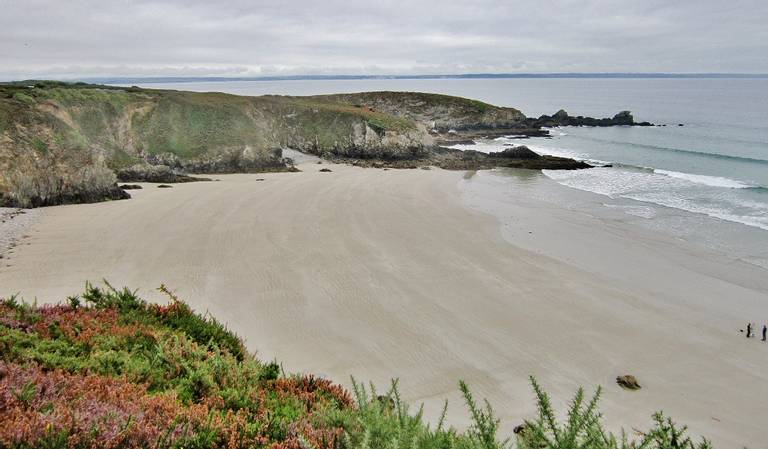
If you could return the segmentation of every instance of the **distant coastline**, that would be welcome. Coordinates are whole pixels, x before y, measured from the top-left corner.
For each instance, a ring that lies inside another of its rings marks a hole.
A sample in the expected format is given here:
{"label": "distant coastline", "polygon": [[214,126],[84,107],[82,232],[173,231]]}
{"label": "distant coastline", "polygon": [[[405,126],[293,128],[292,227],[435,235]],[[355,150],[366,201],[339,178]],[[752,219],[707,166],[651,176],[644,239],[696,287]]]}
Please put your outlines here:
{"label": "distant coastline", "polygon": [[768,78],[768,74],[730,73],[588,73],[574,72],[572,73],[526,73],[448,74],[406,75],[301,75],[279,76],[237,77],[92,77],[67,80],[106,84],[162,83],[205,82],[260,81],[320,80],[357,80],[416,79],[505,79],[546,78],[564,79],[571,78],[592,78],[603,79],[626,78],[676,79],[695,78],[707,79],[738,78],[756,78],[761,79]]}

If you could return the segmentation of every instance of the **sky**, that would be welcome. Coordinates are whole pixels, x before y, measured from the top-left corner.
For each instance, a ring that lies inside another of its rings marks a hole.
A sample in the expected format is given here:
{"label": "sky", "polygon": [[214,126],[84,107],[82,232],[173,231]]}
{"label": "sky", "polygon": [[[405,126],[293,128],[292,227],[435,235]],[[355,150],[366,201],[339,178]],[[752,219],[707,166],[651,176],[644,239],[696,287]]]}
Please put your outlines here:
{"label": "sky", "polygon": [[438,1],[364,0],[352,1],[330,0],[161,0],[0,0],[0,79],[171,76],[266,76],[331,74],[382,75],[492,73],[637,72],[709,73],[768,73],[768,0],[536,0],[442,0]]}

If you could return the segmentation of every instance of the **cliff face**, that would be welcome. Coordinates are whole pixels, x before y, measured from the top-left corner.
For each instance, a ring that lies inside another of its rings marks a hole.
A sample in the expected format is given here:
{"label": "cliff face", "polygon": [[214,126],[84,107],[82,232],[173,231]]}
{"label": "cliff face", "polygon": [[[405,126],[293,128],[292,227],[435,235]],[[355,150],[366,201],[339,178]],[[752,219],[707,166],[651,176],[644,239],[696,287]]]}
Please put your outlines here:
{"label": "cliff face", "polygon": [[150,164],[167,166],[174,170],[201,173],[275,171],[291,169],[290,162],[282,157],[282,148],[353,161],[406,165],[421,162],[444,166],[489,166],[500,163],[481,155],[467,158],[458,150],[439,149],[436,139],[523,130],[530,128],[524,115],[515,109],[499,107],[478,101],[443,95],[402,92],[378,92],[307,97],[271,96],[247,97],[216,93],[201,93],[48,82],[0,83],[0,205],[35,206],[122,198],[127,195],[116,187],[116,174],[139,173]]}
{"label": "cliff face", "polygon": [[262,101],[271,102],[270,110],[275,112],[272,117],[272,126],[275,140],[283,147],[288,147],[301,151],[319,155],[372,159],[407,159],[426,156],[435,142],[422,124],[378,110],[337,102],[329,98],[313,97],[285,97],[270,96],[258,98]]}
{"label": "cliff face", "polygon": [[149,161],[191,171],[212,173],[284,170],[289,168],[282,156],[281,147],[291,147],[316,154],[361,158],[399,159],[424,155],[434,143],[423,124],[385,113],[322,99],[271,96],[259,97],[242,97],[217,93],[195,93],[46,82],[0,85],[0,202],[23,206],[68,203],[88,190],[110,199],[115,180],[113,171]]}

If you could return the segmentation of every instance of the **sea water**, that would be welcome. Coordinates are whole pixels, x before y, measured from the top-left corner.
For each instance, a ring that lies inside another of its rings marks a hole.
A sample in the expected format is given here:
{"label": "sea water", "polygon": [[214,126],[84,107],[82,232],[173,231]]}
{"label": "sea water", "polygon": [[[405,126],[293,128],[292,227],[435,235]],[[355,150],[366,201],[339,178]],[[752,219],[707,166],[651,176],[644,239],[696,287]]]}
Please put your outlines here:
{"label": "sea water", "polygon": [[[520,139],[512,136],[482,141],[457,148],[485,151],[499,151],[510,145],[526,145],[538,153],[578,158],[609,167],[570,171],[544,171],[539,183],[554,182],[564,187],[592,193],[605,200],[594,202],[610,213],[620,210],[643,226],[711,247],[743,260],[768,268],[768,79],[699,79],[609,79],[573,78],[569,79],[517,79],[319,80],[208,82],[203,83],[145,84],[146,87],[202,91],[219,91],[245,95],[279,94],[302,95],[382,90],[435,92],[472,98],[498,105],[518,108],[528,116],[551,114],[562,108],[572,115],[608,117],[622,110],[631,110],[637,121],[647,121],[666,126],[593,128],[567,127],[552,129],[550,138]],[[515,184],[517,178],[500,169],[492,174]]]}

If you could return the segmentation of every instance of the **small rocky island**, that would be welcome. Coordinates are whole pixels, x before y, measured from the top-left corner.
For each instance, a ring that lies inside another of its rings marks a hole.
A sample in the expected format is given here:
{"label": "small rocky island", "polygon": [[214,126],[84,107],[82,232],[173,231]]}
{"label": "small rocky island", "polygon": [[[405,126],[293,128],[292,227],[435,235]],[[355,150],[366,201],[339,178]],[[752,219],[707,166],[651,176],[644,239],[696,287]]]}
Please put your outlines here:
{"label": "small rocky island", "polygon": [[547,136],[551,126],[650,126],[649,122],[635,123],[631,113],[624,111],[611,118],[572,117],[562,110],[551,116],[528,118],[520,110],[452,96],[409,92],[374,92],[303,97],[279,96],[244,97],[219,93],[202,93],[45,81],[0,83],[0,206],[30,207],[129,198],[129,194],[117,186],[117,182],[148,182],[169,183],[205,180],[187,174],[239,173],[296,170],[291,159],[283,157],[283,147],[335,161],[373,167],[411,168],[434,166],[449,169],[487,169],[497,167],[541,169],[573,169],[590,168],[585,162],[553,156],[542,156],[522,146],[491,154],[448,148],[455,143],[502,135]]}

